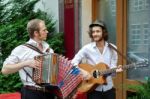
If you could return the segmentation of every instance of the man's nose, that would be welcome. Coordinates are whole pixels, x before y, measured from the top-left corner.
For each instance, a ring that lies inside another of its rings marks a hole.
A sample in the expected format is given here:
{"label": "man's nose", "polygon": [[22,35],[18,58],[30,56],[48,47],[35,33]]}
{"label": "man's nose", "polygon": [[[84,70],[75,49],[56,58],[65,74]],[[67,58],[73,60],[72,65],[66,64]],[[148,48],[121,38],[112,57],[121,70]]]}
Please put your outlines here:
{"label": "man's nose", "polygon": [[47,29],[46,33],[49,34],[49,31]]}

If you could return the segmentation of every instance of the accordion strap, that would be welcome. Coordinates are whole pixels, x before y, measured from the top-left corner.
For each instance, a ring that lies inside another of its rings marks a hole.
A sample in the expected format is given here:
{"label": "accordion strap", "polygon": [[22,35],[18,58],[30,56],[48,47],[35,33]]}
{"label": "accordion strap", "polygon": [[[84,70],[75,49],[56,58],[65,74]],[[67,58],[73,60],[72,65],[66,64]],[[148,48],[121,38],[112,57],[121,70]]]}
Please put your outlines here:
{"label": "accordion strap", "polygon": [[37,48],[37,47],[27,43],[23,45],[28,47],[29,47],[29,48],[34,50],[35,51],[36,51],[41,54],[45,54]]}
{"label": "accordion strap", "polygon": [[[25,72],[27,76],[28,76],[33,80],[30,74],[23,68],[23,69]],[[27,82],[27,78],[26,76],[26,80]]]}
{"label": "accordion strap", "polygon": [[[26,43],[25,45],[24,43],[24,46],[29,47],[31,49],[32,49],[37,52],[41,54],[43,54],[43,52],[41,51],[36,47],[30,44]],[[27,76],[28,76],[34,81],[32,78],[32,77],[23,67],[23,69],[25,72]],[[35,82],[36,85],[40,85],[39,84]],[[27,77],[26,80],[27,82]]]}

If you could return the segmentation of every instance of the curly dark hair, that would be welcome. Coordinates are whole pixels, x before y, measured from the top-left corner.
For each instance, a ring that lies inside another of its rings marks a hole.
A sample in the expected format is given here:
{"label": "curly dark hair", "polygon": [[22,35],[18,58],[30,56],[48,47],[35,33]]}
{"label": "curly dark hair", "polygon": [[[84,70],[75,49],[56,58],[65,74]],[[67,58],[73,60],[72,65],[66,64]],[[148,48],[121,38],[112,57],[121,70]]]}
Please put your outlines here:
{"label": "curly dark hair", "polygon": [[89,25],[89,36],[92,40],[93,42],[92,31],[93,27],[94,27],[98,26],[102,28],[102,34],[103,32],[102,36],[106,42],[108,39],[108,34],[107,29],[103,22],[101,21],[97,21]]}

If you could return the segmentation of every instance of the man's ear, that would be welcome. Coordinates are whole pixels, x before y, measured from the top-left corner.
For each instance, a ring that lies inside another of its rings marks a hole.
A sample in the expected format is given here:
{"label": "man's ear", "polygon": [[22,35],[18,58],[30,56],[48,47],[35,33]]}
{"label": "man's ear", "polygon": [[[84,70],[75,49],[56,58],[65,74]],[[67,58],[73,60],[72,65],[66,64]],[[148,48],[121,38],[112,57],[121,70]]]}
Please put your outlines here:
{"label": "man's ear", "polygon": [[34,36],[37,37],[38,35],[38,31],[34,31]]}

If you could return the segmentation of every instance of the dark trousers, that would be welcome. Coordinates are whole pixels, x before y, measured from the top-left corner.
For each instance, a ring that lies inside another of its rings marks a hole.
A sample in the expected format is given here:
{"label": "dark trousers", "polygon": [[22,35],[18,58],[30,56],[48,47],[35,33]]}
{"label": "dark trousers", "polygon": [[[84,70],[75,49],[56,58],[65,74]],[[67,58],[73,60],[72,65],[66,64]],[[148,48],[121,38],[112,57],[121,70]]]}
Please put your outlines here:
{"label": "dark trousers", "polygon": [[115,99],[115,89],[110,89],[112,90],[109,90],[105,92],[95,91],[91,91],[93,92],[88,93],[88,99]]}
{"label": "dark trousers", "polygon": [[55,99],[55,96],[54,95],[47,92],[45,92],[34,90],[28,89],[24,87],[21,89],[21,99]]}

